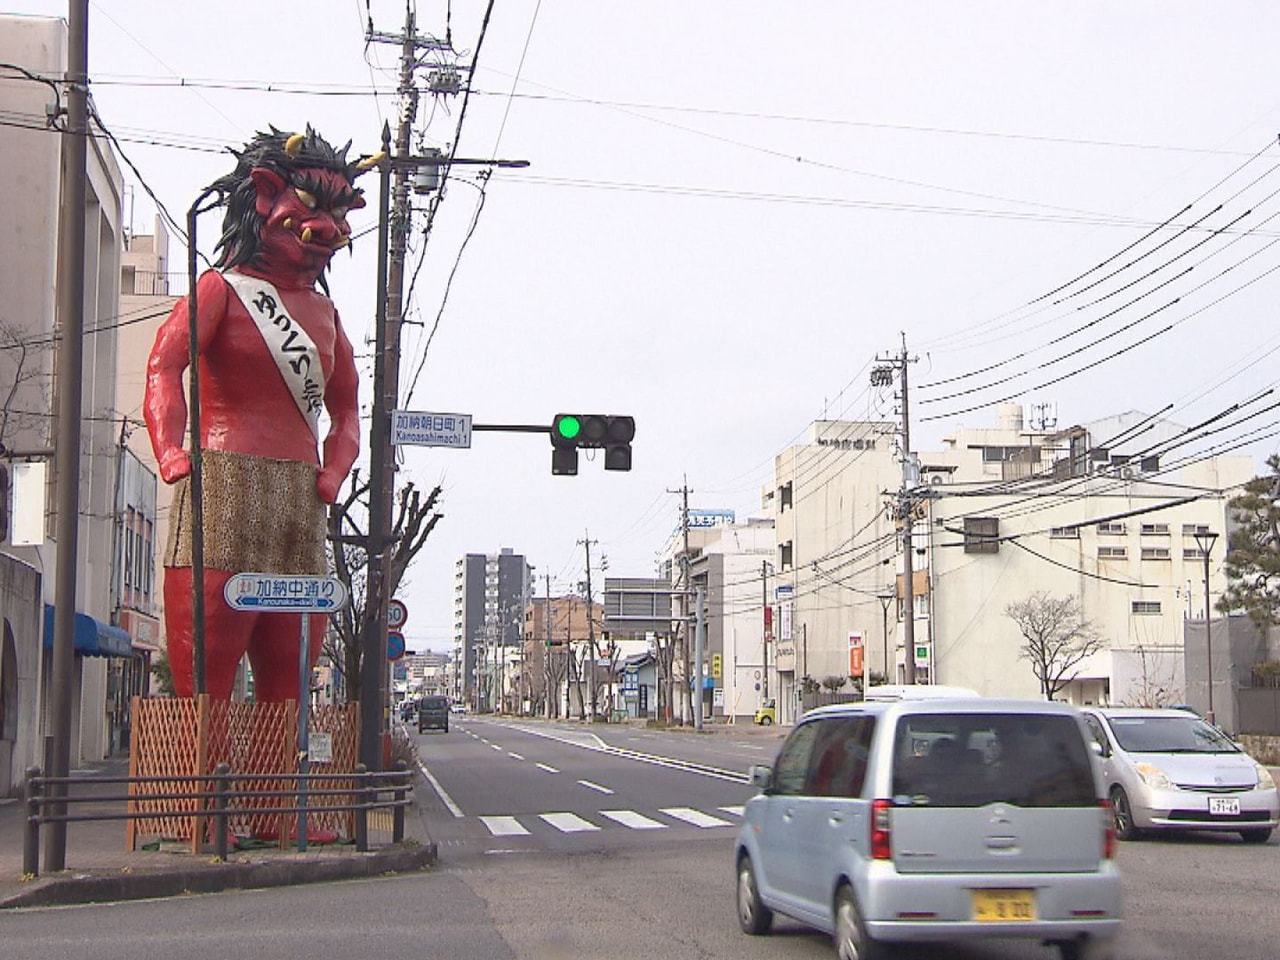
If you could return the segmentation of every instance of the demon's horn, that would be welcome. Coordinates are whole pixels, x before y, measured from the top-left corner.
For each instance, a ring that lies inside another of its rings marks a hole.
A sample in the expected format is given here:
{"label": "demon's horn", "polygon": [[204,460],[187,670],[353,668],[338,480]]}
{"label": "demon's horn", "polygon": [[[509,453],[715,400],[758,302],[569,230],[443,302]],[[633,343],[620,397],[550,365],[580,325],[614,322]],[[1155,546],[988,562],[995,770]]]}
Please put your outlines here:
{"label": "demon's horn", "polygon": [[291,158],[297,158],[305,139],[305,135],[300,133],[295,133],[288,138],[285,144],[284,149],[285,154]]}
{"label": "demon's horn", "polygon": [[366,172],[380,164],[385,159],[386,155],[384,151],[378,151],[376,154],[365,157],[356,163],[356,170],[360,173]]}

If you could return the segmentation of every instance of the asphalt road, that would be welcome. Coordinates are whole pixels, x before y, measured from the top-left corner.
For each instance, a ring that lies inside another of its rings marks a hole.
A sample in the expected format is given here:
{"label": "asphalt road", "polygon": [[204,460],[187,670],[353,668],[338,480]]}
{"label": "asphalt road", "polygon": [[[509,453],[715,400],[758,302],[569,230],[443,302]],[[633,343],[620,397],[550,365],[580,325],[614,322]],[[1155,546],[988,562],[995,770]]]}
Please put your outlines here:
{"label": "asphalt road", "polygon": [[[826,958],[833,956],[827,939],[783,920],[769,938],[745,938],[735,925],[730,857],[737,818],[730,810],[747,798],[751,789],[731,777],[761,751],[746,748],[766,741],[658,733],[629,743],[626,731],[609,730],[598,741],[580,728],[520,727],[467,718],[447,735],[427,734],[420,741],[426,765],[461,817],[428,788],[419,799],[434,835],[441,840],[441,863],[431,873],[385,879],[139,903],[13,912],[0,917],[0,960],[46,956],[106,959],[270,957],[282,960],[360,957],[364,960],[423,958],[554,960]],[[1127,917],[1118,955],[1125,960],[1271,960],[1280,950],[1280,846],[1252,847],[1231,838],[1188,836],[1123,844],[1119,855],[1125,879]],[[929,947],[901,953],[903,960],[1046,960],[1057,954],[1037,944],[989,942],[962,947]],[[688,810],[728,824],[695,826]],[[624,810],[658,825],[646,827]],[[690,762],[714,769],[696,772]]]}

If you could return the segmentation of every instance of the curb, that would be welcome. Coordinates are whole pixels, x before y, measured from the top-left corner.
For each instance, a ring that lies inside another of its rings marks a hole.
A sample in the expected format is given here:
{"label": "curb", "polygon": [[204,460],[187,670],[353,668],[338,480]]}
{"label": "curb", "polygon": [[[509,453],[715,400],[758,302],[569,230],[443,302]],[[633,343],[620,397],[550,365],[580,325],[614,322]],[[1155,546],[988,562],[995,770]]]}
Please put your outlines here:
{"label": "curb", "polygon": [[55,876],[34,881],[30,888],[0,900],[0,909],[134,900],[295,885],[372,877],[393,873],[421,871],[437,861],[437,846],[434,841],[412,847],[399,847],[377,852],[313,860],[266,861],[216,864],[150,873],[120,874],[106,876],[74,875]]}

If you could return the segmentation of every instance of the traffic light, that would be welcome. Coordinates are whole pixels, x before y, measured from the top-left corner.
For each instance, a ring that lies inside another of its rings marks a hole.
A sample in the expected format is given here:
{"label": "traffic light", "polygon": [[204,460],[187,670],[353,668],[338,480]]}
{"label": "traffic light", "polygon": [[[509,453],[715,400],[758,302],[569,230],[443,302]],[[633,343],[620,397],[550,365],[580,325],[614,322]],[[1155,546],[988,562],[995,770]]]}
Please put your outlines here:
{"label": "traffic light", "polygon": [[577,475],[578,448],[605,449],[604,469],[627,471],[631,469],[631,444],[635,431],[634,417],[628,416],[566,414],[559,414],[554,417],[550,433],[553,447],[552,475]]}

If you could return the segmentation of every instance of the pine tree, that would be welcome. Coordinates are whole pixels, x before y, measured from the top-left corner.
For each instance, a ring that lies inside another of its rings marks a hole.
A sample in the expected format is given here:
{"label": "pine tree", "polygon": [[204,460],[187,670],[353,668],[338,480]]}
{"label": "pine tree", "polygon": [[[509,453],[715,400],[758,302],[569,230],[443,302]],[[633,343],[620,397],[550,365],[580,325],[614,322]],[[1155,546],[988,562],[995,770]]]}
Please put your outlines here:
{"label": "pine tree", "polygon": [[1245,484],[1244,492],[1229,501],[1228,508],[1236,528],[1230,536],[1225,568],[1228,579],[1228,587],[1215,606],[1223,613],[1245,611],[1261,631],[1280,622],[1280,455],[1273,454],[1266,462],[1271,474],[1257,477]]}

